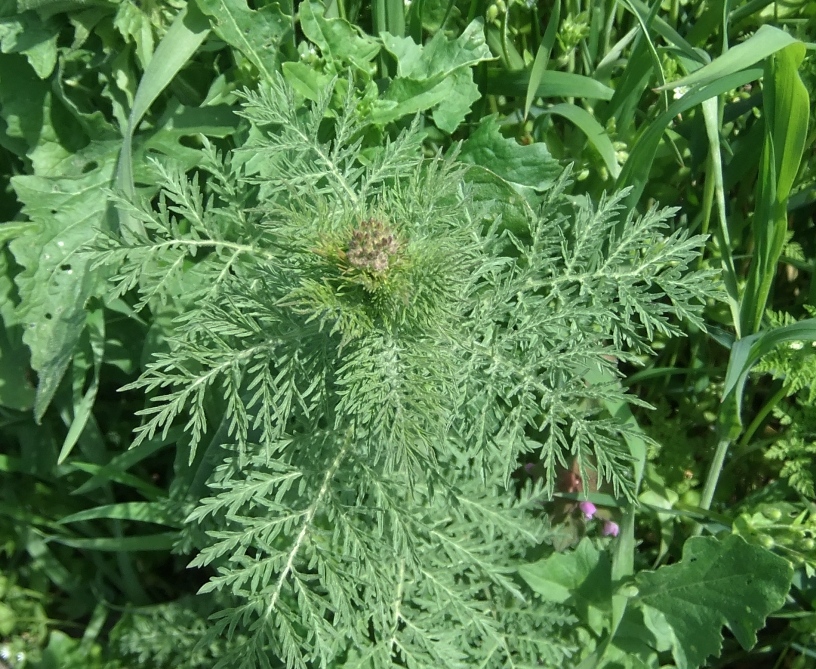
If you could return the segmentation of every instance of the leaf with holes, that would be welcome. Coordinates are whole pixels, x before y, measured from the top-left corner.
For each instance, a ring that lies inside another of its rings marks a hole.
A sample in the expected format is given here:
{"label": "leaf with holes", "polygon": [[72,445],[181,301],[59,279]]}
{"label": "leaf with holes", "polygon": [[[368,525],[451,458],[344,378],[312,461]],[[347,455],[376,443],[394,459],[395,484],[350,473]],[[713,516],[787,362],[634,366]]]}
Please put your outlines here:
{"label": "leaf with holes", "polygon": [[12,184],[26,214],[34,225],[26,234],[12,241],[10,248],[16,260],[24,269],[16,278],[20,299],[17,316],[24,327],[23,340],[31,351],[31,365],[39,376],[35,405],[35,416],[39,421],[50,402],[72,357],[76,343],[85,325],[85,302],[93,294],[96,279],[88,270],[86,261],[77,252],[95,237],[106,210],[107,200],[105,189],[110,183],[115,163],[115,152],[91,144],[85,154],[95,158],[86,164],[91,170],[74,176],[49,178],[29,175],[12,177]]}
{"label": "leaf with holes", "polygon": [[253,64],[260,74],[262,80],[267,80],[278,67],[278,48],[291,29],[291,17],[284,14],[280,6],[274,3],[265,5],[257,10],[250,9],[245,0],[199,0],[198,4],[204,14],[210,17],[215,32],[219,37],[239,51]]}
{"label": "leaf with holes", "polygon": [[712,537],[693,537],[686,542],[681,562],[650,572],[642,572],[635,578],[640,591],[637,599],[643,610],[646,624],[658,638],[665,635],[665,623],[670,627],[669,640],[678,669],[687,669],[700,666],[710,655],[720,655],[722,644],[721,628],[725,624],[744,648],[749,649],[757,643],[756,631],[764,626],[766,617],[783,605],[792,580],[793,571],[788,561],[764,549],[747,543],[739,536],[731,535],[722,541]]}

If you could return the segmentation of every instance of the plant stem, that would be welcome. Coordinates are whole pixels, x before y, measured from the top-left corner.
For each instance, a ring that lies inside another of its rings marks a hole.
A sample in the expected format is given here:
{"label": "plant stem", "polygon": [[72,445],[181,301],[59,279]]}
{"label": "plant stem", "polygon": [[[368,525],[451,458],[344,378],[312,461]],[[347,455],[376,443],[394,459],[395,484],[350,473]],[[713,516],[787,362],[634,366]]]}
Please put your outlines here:
{"label": "plant stem", "polygon": [[757,414],[745,432],[740,441],[740,446],[743,447],[747,446],[754,434],[767,416],[779,402],[782,399],[787,395],[787,389],[783,384],[772,397],[768,401]]}
{"label": "plant stem", "polygon": [[[726,454],[731,443],[730,438],[721,438],[718,444],[712,461],[709,467],[707,478],[701,497],[700,508],[707,510],[710,509],[717,483],[724,464]],[[701,528],[699,524],[695,533],[699,534]]]}

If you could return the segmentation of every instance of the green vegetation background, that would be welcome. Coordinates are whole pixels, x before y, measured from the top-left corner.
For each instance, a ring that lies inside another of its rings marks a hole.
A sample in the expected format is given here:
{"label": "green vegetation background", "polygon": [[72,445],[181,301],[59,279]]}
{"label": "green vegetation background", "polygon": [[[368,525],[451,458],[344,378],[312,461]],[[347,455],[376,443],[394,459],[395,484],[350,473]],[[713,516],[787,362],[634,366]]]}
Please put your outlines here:
{"label": "green vegetation background", "polygon": [[[227,152],[246,143],[251,127],[240,114],[242,91],[282,78],[301,100],[316,101],[333,80],[356,91],[359,112],[369,121],[362,150],[375,150],[416,120],[427,157],[463,142],[460,157],[497,177],[472,184],[477,199],[523,201],[551,190],[564,167],[572,165],[569,198],[623,191],[626,208],[646,213],[651,205],[678,207],[669,232],[709,237],[693,268],[716,276],[722,299],[708,301],[701,323],[672,322],[672,329],[650,333],[650,348],[619,364],[623,385],[639,404],[607,403],[604,410],[625,425],[638,505],[586,480],[583,493],[598,508],[589,521],[576,507],[576,489],[561,485],[560,509],[549,509],[560,533],[556,551],[534,556],[516,577],[545,601],[559,606],[580,644],[575,666],[816,667],[816,524],[814,496],[816,441],[816,248],[812,45],[816,29],[816,2],[645,2],[431,0],[358,2],[172,1],[0,0],[0,319],[0,662],[13,667],[209,667],[225,651],[217,642],[199,643],[219,600],[193,597],[207,577],[186,568],[191,558],[183,529],[189,511],[170,502],[184,466],[172,447],[184,433],[179,423],[132,446],[146,398],[133,383],[164,344],[178,305],[140,305],[134,294],[116,290],[84,251],[123,217],[111,206],[111,193],[152,198],[163,182],[147,158],[170,157],[182,174],[200,167],[209,148]],[[761,575],[757,592],[730,584],[690,624],[677,600],[702,601],[711,590],[712,570]],[[540,460],[518,461],[517,480],[544,478]],[[752,597],[753,613],[738,608],[740,597]],[[614,522],[618,537],[601,536]],[[688,336],[669,338],[677,326]]]}

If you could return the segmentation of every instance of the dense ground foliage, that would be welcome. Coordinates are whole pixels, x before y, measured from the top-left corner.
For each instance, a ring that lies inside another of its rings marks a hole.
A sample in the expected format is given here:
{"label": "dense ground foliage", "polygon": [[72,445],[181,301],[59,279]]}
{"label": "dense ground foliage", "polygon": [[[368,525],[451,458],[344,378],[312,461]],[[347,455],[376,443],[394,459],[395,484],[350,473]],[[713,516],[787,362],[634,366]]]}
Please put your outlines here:
{"label": "dense ground foliage", "polygon": [[811,110],[816,3],[808,2],[402,0],[254,0],[0,0],[0,522],[0,668],[285,667],[816,667],[816,175]]}

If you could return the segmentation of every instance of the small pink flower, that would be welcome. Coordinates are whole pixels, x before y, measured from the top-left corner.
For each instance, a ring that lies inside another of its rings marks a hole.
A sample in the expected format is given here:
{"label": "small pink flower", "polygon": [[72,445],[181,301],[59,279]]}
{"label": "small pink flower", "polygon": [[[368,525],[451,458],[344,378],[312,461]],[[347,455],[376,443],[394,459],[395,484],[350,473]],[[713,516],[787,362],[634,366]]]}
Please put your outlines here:
{"label": "small pink flower", "polygon": [[608,520],[604,522],[602,529],[602,536],[608,536],[617,537],[619,533],[619,526],[614,522]]}
{"label": "small pink flower", "polygon": [[587,501],[583,501],[578,504],[580,509],[584,515],[586,520],[592,519],[597,510],[595,506],[592,502]]}

